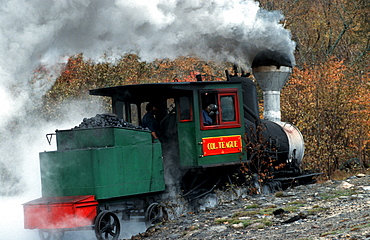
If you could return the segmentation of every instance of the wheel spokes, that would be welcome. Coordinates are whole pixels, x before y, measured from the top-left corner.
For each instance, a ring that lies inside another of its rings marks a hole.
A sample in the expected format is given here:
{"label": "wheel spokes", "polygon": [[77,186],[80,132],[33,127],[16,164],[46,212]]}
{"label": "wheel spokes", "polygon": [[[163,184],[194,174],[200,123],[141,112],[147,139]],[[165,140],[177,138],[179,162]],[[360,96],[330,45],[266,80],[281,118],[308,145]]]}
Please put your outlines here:
{"label": "wheel spokes", "polygon": [[98,215],[98,216],[95,221],[95,229],[96,237],[100,240],[106,240],[110,239],[111,236],[113,240],[114,240],[118,239],[120,231],[120,225],[119,220],[116,214],[112,212],[104,211]]}
{"label": "wheel spokes", "polygon": [[159,223],[165,220],[166,220],[166,215],[165,211],[162,206],[157,203],[152,203],[147,209],[145,215],[147,227],[151,226],[153,224]]}

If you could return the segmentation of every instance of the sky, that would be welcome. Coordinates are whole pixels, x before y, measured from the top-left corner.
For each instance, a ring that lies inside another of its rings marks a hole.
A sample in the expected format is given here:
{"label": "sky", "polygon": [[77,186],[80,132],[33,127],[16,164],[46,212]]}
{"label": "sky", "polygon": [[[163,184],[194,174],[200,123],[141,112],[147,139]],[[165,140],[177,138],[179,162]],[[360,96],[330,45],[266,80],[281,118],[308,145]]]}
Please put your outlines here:
{"label": "sky", "polygon": [[[41,196],[38,152],[55,149],[55,143],[49,146],[44,135],[59,129],[72,128],[84,118],[93,116],[101,110],[88,107],[83,103],[74,103],[66,106],[63,110],[68,119],[63,122],[51,121],[47,122],[38,118],[34,111],[41,103],[42,97],[52,85],[69,56],[83,52],[85,58],[95,61],[101,61],[103,54],[108,54],[113,60],[128,52],[138,53],[143,60],[149,61],[159,58],[175,58],[179,56],[196,56],[205,60],[234,62],[248,69],[255,55],[265,49],[283,52],[294,62],[293,56],[295,44],[291,39],[291,33],[279,23],[284,18],[279,11],[269,12],[261,9],[258,2],[250,0],[108,0],[34,0],[30,1],[18,0],[3,0],[0,6],[0,151],[0,162],[15,178],[19,179],[18,184],[2,182],[0,186],[2,193],[20,192],[14,196],[0,196],[1,213],[8,214],[11,218],[1,218],[0,223],[0,235],[7,239],[33,239],[34,232],[23,229],[23,212],[21,204]],[[33,80],[34,71],[41,66],[48,68],[51,72],[42,79]]]}

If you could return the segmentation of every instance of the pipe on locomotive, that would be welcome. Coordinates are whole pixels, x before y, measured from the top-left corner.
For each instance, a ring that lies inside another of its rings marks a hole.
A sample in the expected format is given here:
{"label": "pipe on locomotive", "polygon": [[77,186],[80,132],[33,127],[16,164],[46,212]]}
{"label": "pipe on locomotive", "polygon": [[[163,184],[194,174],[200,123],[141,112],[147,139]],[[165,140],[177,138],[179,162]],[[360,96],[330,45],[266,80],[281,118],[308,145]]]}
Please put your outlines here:
{"label": "pipe on locomotive", "polygon": [[253,74],[263,92],[264,102],[264,119],[275,123],[281,127],[286,134],[289,141],[289,160],[296,159],[300,165],[304,155],[304,141],[301,132],[292,124],[281,121],[280,100],[280,93],[292,72],[292,63],[288,57],[279,52],[268,50],[264,50],[256,55],[253,61],[252,66]]}
{"label": "pipe on locomotive", "polygon": [[264,103],[264,119],[276,122],[281,122],[280,99],[280,91],[284,86],[288,79],[292,71],[292,65],[291,61],[280,53],[272,51],[267,50],[259,53],[255,58],[252,64],[253,75],[256,79],[258,84],[263,91]]}
{"label": "pipe on locomotive", "polygon": [[263,91],[264,103],[264,119],[276,122],[281,122],[280,100],[280,96],[281,90],[287,81],[292,71],[292,68],[287,66],[282,66],[278,68],[277,66],[259,66],[253,68],[253,72],[256,79],[259,85]]}

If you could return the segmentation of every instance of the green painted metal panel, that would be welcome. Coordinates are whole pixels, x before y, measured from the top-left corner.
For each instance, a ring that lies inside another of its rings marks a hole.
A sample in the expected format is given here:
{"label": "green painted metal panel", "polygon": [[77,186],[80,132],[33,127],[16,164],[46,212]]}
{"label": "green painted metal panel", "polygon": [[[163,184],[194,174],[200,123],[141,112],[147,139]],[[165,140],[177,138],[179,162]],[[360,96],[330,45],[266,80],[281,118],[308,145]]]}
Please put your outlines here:
{"label": "green painted metal panel", "polygon": [[41,174],[42,196],[46,197],[57,196],[90,195],[94,195],[95,193],[94,179],[93,170],[93,165],[91,164],[92,154],[92,150],[81,150],[77,151],[62,151],[44,152],[40,153],[40,166]]}
{"label": "green painted metal panel", "polygon": [[[126,130],[129,132],[116,131],[114,142],[121,146],[89,149],[79,149],[64,151],[56,151],[40,153],[41,178],[42,182],[42,195],[46,197],[51,196],[95,195],[97,199],[105,199],[159,191],[163,191],[165,186],[163,172],[162,153],[160,143],[152,143],[151,135],[149,132],[143,131],[141,136],[131,136],[135,131]],[[82,132],[85,136],[87,132]],[[124,135],[125,140],[121,139]]]}
{"label": "green painted metal panel", "polygon": [[182,139],[179,143],[180,161],[181,166],[197,166],[197,162],[198,156],[196,155],[198,146],[196,143],[195,129],[194,122],[183,122],[178,124],[178,129],[179,139]]}
{"label": "green painted metal panel", "polygon": [[103,199],[107,198],[132,195],[160,191],[164,190],[164,184],[162,160],[161,156],[158,155],[153,157],[153,160],[150,158],[153,152],[152,145],[146,146],[133,145],[122,147],[114,148],[114,152],[110,149],[96,149],[93,155],[94,162],[96,189],[96,195],[98,199]]}
{"label": "green painted metal panel", "polygon": [[[201,130],[200,122],[201,118],[200,114],[201,110],[200,107],[199,91],[194,91],[193,102],[193,122],[180,122],[178,125],[179,139],[181,139],[179,144],[180,152],[180,158],[181,166],[203,166],[236,162],[243,158],[243,161],[246,157],[240,153],[235,153],[201,157],[203,154],[202,145],[198,144],[202,142],[202,138],[223,136],[238,135],[244,136],[245,130],[243,119],[243,114],[242,104],[239,105],[240,118],[241,126],[236,128],[226,128],[206,130]],[[240,83],[230,83],[226,88],[234,88],[238,89],[238,101],[242,103],[242,91]],[[205,87],[201,90],[212,89],[220,89],[225,88],[225,84],[213,84]]]}

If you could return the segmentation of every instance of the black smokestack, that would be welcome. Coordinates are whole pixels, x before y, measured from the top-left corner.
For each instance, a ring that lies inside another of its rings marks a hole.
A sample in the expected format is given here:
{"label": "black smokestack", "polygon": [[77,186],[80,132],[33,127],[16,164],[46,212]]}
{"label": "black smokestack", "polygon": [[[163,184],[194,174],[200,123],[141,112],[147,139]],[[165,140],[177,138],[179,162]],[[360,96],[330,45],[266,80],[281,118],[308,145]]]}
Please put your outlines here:
{"label": "black smokestack", "polygon": [[252,68],[255,68],[261,66],[276,66],[278,69],[281,66],[293,67],[292,61],[289,58],[286,54],[281,52],[269,50],[264,50],[257,54],[252,63]]}
{"label": "black smokestack", "polygon": [[281,121],[280,103],[280,92],[283,87],[288,79],[292,71],[292,63],[290,59],[283,53],[275,51],[268,50],[264,50],[256,55],[256,56],[252,63],[253,74],[262,90],[263,90],[264,100],[264,118],[272,121],[279,122]]}

